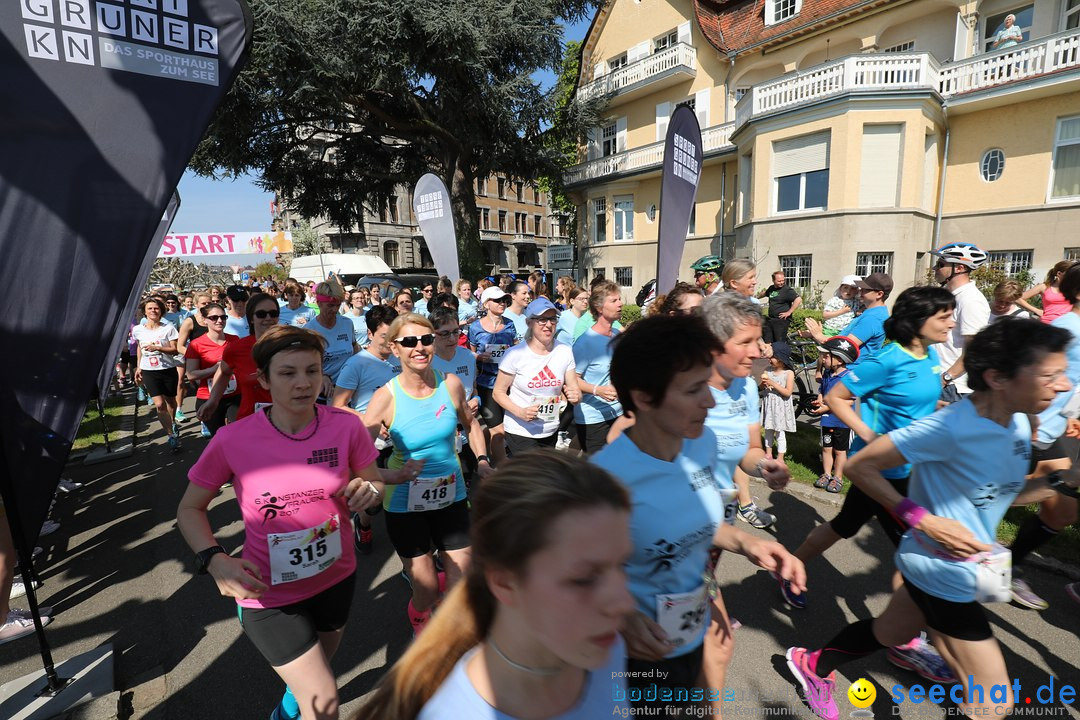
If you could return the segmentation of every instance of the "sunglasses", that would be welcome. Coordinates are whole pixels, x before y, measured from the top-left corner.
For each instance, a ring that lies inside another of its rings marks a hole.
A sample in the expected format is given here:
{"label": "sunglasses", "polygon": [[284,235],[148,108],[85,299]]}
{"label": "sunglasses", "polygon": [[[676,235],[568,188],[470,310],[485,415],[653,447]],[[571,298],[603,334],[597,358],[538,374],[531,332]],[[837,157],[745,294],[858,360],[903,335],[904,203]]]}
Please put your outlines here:
{"label": "sunglasses", "polygon": [[226,316],[218,314],[216,315],[212,315],[206,316],[206,320],[213,322],[226,322]]}
{"label": "sunglasses", "polygon": [[428,293],[432,293],[434,289],[430,288],[424,288],[423,287],[422,292],[426,294]]}
{"label": "sunglasses", "polygon": [[415,348],[418,344],[422,344],[425,348],[433,344],[435,337],[431,332],[420,336],[405,336],[395,339],[394,342],[406,348]]}
{"label": "sunglasses", "polygon": [[265,319],[266,317],[277,318],[280,316],[280,311],[275,309],[276,310],[257,310],[253,313],[255,318],[261,319]]}
{"label": "sunglasses", "polygon": [[558,321],[558,317],[535,317],[529,319],[537,323],[552,325],[556,324]]}
{"label": "sunglasses", "polygon": [[461,336],[461,331],[460,327],[452,330],[436,331],[435,335],[441,338],[446,338],[452,336]]}

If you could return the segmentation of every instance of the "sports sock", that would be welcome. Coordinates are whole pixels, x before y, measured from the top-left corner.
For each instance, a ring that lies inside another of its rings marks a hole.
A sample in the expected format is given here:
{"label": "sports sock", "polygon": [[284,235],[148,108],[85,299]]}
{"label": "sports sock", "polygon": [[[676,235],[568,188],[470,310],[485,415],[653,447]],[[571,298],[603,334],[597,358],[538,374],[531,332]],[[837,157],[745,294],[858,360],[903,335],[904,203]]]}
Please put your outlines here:
{"label": "sports sock", "polygon": [[874,638],[872,618],[852,623],[834,637],[820,650],[809,654],[808,661],[811,670],[821,677],[826,677],[840,665],[871,654],[885,648]]}
{"label": "sports sock", "polygon": [[1012,553],[1012,562],[1014,566],[1021,564],[1028,554],[1035,550],[1058,534],[1057,531],[1045,525],[1037,515],[1031,515],[1023,524],[1018,531],[1015,539],[1010,548]]}

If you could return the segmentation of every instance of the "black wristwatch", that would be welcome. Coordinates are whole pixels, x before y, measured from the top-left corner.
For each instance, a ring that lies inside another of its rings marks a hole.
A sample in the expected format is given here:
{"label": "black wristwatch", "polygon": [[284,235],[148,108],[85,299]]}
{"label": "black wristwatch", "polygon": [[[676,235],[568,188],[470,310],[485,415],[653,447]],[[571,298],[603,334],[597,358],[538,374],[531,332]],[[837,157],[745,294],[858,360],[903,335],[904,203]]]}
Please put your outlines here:
{"label": "black wristwatch", "polygon": [[488,462],[489,466],[491,463],[490,458],[486,455],[483,454],[476,457],[477,462],[483,461]]}
{"label": "black wristwatch", "polygon": [[223,547],[216,545],[196,553],[196,562],[197,574],[207,574],[209,562],[213,556],[220,553],[227,554]]}
{"label": "black wristwatch", "polygon": [[941,376],[945,383],[945,384],[949,384],[953,382],[955,378],[947,371],[944,371]]}

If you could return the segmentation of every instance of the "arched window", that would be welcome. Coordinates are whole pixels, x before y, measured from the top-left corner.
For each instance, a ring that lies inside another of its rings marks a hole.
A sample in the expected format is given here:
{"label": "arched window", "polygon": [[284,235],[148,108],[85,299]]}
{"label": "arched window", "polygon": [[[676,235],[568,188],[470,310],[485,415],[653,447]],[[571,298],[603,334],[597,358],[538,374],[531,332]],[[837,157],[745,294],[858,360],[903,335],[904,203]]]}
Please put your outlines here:
{"label": "arched window", "polygon": [[392,268],[400,266],[399,245],[396,241],[386,241],[383,246],[383,258],[387,265],[388,265]]}

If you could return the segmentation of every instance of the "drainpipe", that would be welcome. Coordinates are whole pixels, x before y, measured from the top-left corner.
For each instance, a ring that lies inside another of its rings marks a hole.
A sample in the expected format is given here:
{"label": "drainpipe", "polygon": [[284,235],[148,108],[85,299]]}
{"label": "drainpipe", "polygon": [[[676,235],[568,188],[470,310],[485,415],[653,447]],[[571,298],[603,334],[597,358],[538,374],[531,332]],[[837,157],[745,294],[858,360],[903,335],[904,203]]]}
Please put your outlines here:
{"label": "drainpipe", "polygon": [[945,136],[942,168],[939,183],[938,203],[936,215],[934,233],[931,250],[936,249],[940,244],[941,227],[943,210],[943,204],[949,154],[950,140],[950,128],[947,113],[947,105],[943,104],[942,108],[945,131]]}

